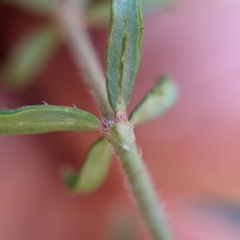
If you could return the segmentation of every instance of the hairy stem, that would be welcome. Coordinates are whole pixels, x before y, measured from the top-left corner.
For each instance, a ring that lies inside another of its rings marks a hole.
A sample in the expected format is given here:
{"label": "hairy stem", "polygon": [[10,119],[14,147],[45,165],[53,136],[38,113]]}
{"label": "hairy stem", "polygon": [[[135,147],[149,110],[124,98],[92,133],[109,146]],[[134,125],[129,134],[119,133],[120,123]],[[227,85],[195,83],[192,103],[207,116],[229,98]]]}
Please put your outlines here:
{"label": "hairy stem", "polygon": [[173,239],[171,235],[164,215],[163,210],[159,204],[159,201],[156,195],[152,185],[151,181],[135,143],[135,137],[133,133],[131,124],[128,121],[116,123],[115,127],[110,127],[106,132],[106,137],[112,145],[116,153],[119,158],[120,163],[124,171],[126,177],[130,186],[131,192],[135,200],[139,210],[143,218],[148,229],[150,234],[154,240],[169,240]]}
{"label": "hairy stem", "polygon": [[68,41],[72,52],[75,58],[77,64],[83,71],[85,75],[84,79],[94,97],[97,104],[103,116],[109,119],[113,116],[113,112],[110,106],[108,101],[106,88],[105,83],[105,78],[101,67],[98,60],[87,31],[84,22],[84,15],[82,9],[75,5],[72,1],[68,1],[62,2],[55,0],[56,5],[55,14],[57,18]]}
{"label": "hairy stem", "polygon": [[[172,240],[172,238],[162,209],[160,205],[146,169],[144,165],[135,143],[135,138],[133,133],[131,124],[127,121],[125,117],[120,120],[115,118],[108,102],[104,76],[96,57],[83,22],[79,20],[79,18],[76,13],[76,7],[73,7],[71,0],[69,0],[58,5],[58,16],[66,34],[77,62],[81,68],[85,70],[86,77],[85,81],[91,90],[95,98],[97,104],[103,116],[111,121],[110,127],[104,126],[104,133],[105,137],[111,144],[117,155],[131,189],[132,194],[134,198],[143,219],[153,240]],[[114,123],[112,127],[112,122]]]}

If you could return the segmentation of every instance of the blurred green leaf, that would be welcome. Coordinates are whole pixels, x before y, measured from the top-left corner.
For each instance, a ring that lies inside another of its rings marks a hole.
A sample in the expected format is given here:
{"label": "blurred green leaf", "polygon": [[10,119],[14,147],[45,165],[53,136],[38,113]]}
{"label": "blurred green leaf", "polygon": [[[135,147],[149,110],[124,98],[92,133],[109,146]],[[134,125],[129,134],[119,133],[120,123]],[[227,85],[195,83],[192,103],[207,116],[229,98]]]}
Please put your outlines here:
{"label": "blurred green leaf", "polygon": [[35,29],[26,35],[19,41],[10,54],[9,58],[5,64],[3,71],[6,77],[6,83],[9,87],[17,89],[25,87],[29,85],[34,78],[41,70],[53,52],[56,48],[59,41],[59,35],[55,28],[44,26]]}
{"label": "blurred green leaf", "polygon": [[138,0],[113,0],[111,8],[111,16],[109,33],[106,51],[106,61],[105,65],[106,69],[107,87],[109,102],[115,112],[124,111],[128,103],[133,87],[134,83],[140,60],[142,32],[142,16]]}
{"label": "blurred green leaf", "polygon": [[164,113],[171,107],[172,107],[176,100],[177,96],[177,88],[173,81],[167,76],[162,76],[157,82],[155,86],[147,93],[143,99],[135,108],[130,115],[129,120],[135,125],[154,119],[158,117]]}
{"label": "blurred green leaf", "polygon": [[75,131],[96,130],[98,129],[99,121],[96,117],[89,113],[76,108],[68,107],[63,107],[47,105],[40,105],[38,106],[28,106],[15,109],[11,110],[0,110],[0,134],[4,135],[9,134],[28,134],[43,133],[57,131]]}
{"label": "blurred green leaf", "polygon": [[97,189],[104,181],[108,173],[110,165],[111,156],[111,152],[109,148],[108,143],[105,139],[101,138],[92,144],[88,152],[85,160],[78,174],[73,171],[69,170],[65,172],[64,177],[67,185],[72,191],[77,192],[86,193],[90,193]]}

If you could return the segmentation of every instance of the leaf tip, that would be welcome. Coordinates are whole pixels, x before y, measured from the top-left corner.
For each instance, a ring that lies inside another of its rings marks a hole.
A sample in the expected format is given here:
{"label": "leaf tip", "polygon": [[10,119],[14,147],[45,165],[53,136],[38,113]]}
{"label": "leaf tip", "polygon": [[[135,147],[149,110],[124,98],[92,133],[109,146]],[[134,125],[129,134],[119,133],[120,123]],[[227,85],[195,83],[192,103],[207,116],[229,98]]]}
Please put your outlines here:
{"label": "leaf tip", "polygon": [[77,179],[77,175],[73,169],[69,167],[65,169],[61,172],[61,173],[63,181],[68,190],[73,191],[74,191]]}

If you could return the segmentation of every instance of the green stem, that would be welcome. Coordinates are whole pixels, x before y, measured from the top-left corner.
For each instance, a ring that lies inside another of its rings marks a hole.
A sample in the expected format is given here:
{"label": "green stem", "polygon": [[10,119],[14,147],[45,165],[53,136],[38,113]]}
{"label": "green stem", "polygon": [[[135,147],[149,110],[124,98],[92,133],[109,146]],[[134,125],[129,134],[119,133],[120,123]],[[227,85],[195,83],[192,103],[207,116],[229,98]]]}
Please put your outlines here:
{"label": "green stem", "polygon": [[60,23],[60,27],[61,27],[69,43],[70,49],[75,57],[76,62],[80,69],[84,72],[85,76],[84,80],[89,87],[94,98],[103,116],[109,119],[113,116],[113,112],[110,106],[108,101],[104,74],[100,65],[94,49],[91,43],[91,40],[85,26],[84,15],[79,7],[74,5],[74,3],[70,0],[61,3],[57,0],[55,0],[55,13],[56,17]]}
{"label": "green stem", "polygon": [[128,121],[116,123],[115,127],[110,127],[106,132],[106,137],[112,145],[116,153],[119,158],[120,163],[123,169],[129,184],[131,188],[131,192],[133,195],[138,207],[139,211],[143,218],[148,229],[150,234],[154,240],[173,240],[169,228],[164,215],[164,212],[159,203],[159,201],[156,195],[149,176],[143,162],[135,143],[135,136],[134,136],[131,124]]}
{"label": "green stem", "polygon": [[81,68],[85,69],[86,77],[85,82],[89,87],[103,116],[110,122],[104,122],[103,130],[105,138],[111,143],[119,159],[124,172],[129,184],[136,203],[150,234],[154,240],[172,240],[172,238],[164,214],[163,210],[160,205],[146,169],[144,165],[135,143],[135,137],[133,133],[132,125],[123,116],[123,119],[115,119],[115,118],[109,104],[105,84],[105,78],[98,62],[83,22],[76,18],[76,7],[74,8],[71,0],[67,0],[64,6],[59,5],[61,9],[57,9],[58,16],[66,34],[78,64]]}

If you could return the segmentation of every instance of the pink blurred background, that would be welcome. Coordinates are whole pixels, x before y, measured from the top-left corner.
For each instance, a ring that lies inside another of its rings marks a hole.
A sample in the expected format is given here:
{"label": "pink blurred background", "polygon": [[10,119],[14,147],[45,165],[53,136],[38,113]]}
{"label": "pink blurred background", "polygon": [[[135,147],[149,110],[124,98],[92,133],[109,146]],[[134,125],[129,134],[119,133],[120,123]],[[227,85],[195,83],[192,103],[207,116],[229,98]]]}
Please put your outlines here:
{"label": "pink blurred background", "polygon": [[[143,50],[141,64],[129,109],[131,110],[153,84],[158,73],[169,72],[179,86],[179,99],[176,106],[159,119],[135,128],[138,143],[142,150],[143,156],[159,195],[163,202],[174,234],[178,240],[240,240],[240,87],[240,1],[214,0],[181,0],[174,7],[146,15],[144,21]],[[5,136],[0,138],[0,240],[80,240],[105,240],[115,216],[129,221],[137,233],[134,239],[147,240],[147,235],[130,198],[116,159],[113,160],[110,173],[104,185],[94,194],[86,196],[69,196],[61,180],[59,172],[64,165],[69,164],[79,167],[91,142],[98,137],[98,133],[66,133],[54,133],[35,136]],[[0,107],[14,108],[24,105],[42,104],[42,100],[52,104],[70,106],[74,103],[79,108],[98,114],[95,105],[90,99],[89,91],[80,80],[78,71],[66,45],[62,44],[31,87],[19,93],[14,93],[1,87],[0,92]],[[35,26],[47,20],[6,5],[1,5],[0,10],[0,62],[4,62],[10,48],[19,37]],[[91,35],[100,59],[103,64],[104,50],[107,30],[102,29],[91,29]]]}

